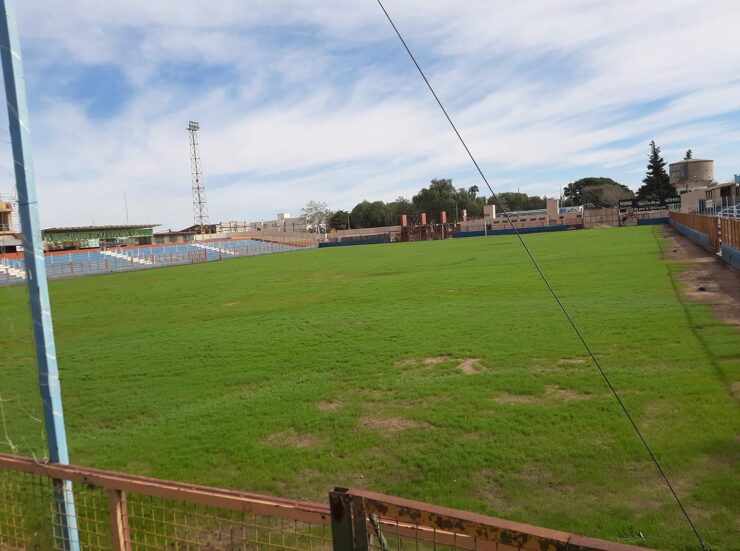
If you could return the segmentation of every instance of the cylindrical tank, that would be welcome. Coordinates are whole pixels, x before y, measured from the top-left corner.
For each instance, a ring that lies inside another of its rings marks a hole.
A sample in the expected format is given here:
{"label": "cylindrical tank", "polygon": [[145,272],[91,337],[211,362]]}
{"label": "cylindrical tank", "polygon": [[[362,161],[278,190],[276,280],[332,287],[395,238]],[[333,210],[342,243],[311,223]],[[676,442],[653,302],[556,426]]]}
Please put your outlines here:
{"label": "cylindrical tank", "polygon": [[708,186],[714,181],[713,164],[713,160],[693,159],[687,159],[669,165],[670,183],[679,191],[687,191]]}
{"label": "cylindrical tank", "polygon": [[408,225],[407,222],[407,215],[405,214],[404,213],[401,217],[401,223],[402,227],[404,227]]}
{"label": "cylindrical tank", "polygon": [[442,224],[446,224],[447,222],[447,216],[446,211],[442,211],[441,214],[441,222]]}
{"label": "cylindrical tank", "polygon": [[467,221],[467,209],[463,209],[462,212],[462,221],[465,222]]}
{"label": "cylindrical tank", "polygon": [[421,214],[421,225],[426,225],[427,221],[426,214],[427,213],[423,212]]}

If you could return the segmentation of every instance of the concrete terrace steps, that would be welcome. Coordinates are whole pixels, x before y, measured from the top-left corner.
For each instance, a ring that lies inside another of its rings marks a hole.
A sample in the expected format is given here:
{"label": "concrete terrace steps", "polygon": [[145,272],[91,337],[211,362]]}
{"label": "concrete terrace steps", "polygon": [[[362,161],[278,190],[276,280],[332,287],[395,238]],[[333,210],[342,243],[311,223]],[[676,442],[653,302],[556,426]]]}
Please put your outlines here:
{"label": "concrete terrace steps", "polygon": [[9,276],[12,278],[16,278],[25,280],[26,276],[25,270],[6,265],[0,263],[0,274],[4,274],[6,277]]}
{"label": "concrete terrace steps", "polygon": [[114,258],[127,260],[132,262],[141,264],[152,265],[153,262],[139,257],[131,256],[112,250],[99,250],[100,254]]}
{"label": "concrete terrace steps", "polygon": [[202,249],[209,250],[230,255],[235,255],[237,254],[233,251],[199,243],[191,243],[191,246]]}

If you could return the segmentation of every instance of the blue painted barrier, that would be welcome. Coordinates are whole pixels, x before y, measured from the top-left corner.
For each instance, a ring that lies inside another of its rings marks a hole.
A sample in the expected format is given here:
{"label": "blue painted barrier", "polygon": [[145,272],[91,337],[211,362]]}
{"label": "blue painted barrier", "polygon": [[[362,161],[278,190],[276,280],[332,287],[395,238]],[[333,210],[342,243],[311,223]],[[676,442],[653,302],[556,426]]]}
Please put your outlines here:
{"label": "blue painted barrier", "polygon": [[387,233],[382,235],[365,238],[360,237],[351,239],[344,239],[341,241],[319,243],[319,248],[325,248],[345,246],[390,243],[390,237]]}
{"label": "blue painted barrier", "polygon": [[[460,238],[475,237],[501,235],[511,235],[515,234],[514,230],[510,228],[506,229],[502,229],[459,232],[452,235],[453,238]],[[570,229],[582,229],[581,225],[577,226],[555,225],[554,226],[536,227],[522,228],[517,231],[521,234],[540,233],[547,232],[562,231]]]}
{"label": "blue painted barrier", "polygon": [[684,235],[689,239],[699,245],[707,249],[711,249],[711,243],[709,237],[704,234],[686,226],[675,222],[671,221],[671,225],[678,231]]}
{"label": "blue painted barrier", "polygon": [[720,248],[721,248],[721,256],[723,260],[732,266],[736,268],[740,268],[740,251],[728,245],[723,243]]}
{"label": "blue painted barrier", "polygon": [[668,217],[661,217],[659,218],[637,219],[638,226],[647,225],[658,225],[667,224],[669,221]]}

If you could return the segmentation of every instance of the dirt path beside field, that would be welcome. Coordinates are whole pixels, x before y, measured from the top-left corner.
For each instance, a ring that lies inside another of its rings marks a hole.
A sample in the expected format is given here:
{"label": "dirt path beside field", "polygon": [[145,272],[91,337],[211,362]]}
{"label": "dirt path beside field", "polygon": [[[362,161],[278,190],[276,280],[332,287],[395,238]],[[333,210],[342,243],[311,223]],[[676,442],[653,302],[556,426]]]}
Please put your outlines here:
{"label": "dirt path beside field", "polygon": [[664,258],[673,262],[691,265],[689,269],[680,273],[676,278],[686,285],[680,290],[682,297],[692,302],[702,303],[709,306],[717,318],[724,322],[740,329],[740,271],[729,266],[707,250],[695,244],[670,227],[666,226],[662,229],[663,237],[667,239],[667,245],[663,253]]}

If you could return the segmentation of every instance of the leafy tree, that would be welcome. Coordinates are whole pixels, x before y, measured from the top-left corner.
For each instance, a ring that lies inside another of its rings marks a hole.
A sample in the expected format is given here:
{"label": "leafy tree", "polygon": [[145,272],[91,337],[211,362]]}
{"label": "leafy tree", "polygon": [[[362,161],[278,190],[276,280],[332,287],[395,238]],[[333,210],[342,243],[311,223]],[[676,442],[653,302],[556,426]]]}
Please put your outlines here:
{"label": "leafy tree", "polygon": [[328,220],[332,213],[325,202],[315,201],[309,201],[302,209],[302,215],[306,220],[309,231],[317,233],[326,231]]}
{"label": "leafy tree", "polygon": [[[568,184],[563,190],[563,194],[565,198],[564,206],[575,206],[582,205],[587,202],[584,201],[583,194],[586,189],[590,187],[611,186],[617,186],[625,190],[625,192],[630,191],[628,187],[618,183],[611,178],[603,177],[586,177]],[[593,199],[593,195],[590,197]]]}
{"label": "leafy tree", "polygon": [[382,201],[378,201],[370,202],[365,200],[354,207],[350,214],[351,223],[353,228],[361,228],[387,226],[390,225],[390,215],[388,206]]}
{"label": "leafy tree", "polygon": [[[525,193],[515,192],[502,192],[497,194],[498,199],[505,210],[510,211],[519,211],[541,209],[546,208],[546,197],[533,196],[529,196]],[[488,199],[488,204],[493,204],[500,208],[493,196]]]}
{"label": "leafy tree", "polygon": [[485,197],[478,197],[479,187],[474,185],[467,189],[463,188],[458,189],[455,197],[456,205],[456,213],[447,213],[452,216],[452,220],[456,220],[462,210],[466,210],[469,217],[472,218],[478,218],[483,216],[483,208],[485,204]]}
{"label": "leafy tree", "polygon": [[691,149],[688,149],[685,155],[684,160],[689,160],[693,158],[693,153]]}
{"label": "leafy tree", "polygon": [[338,210],[331,215],[328,220],[328,225],[329,229],[342,230],[350,229],[351,222],[350,221],[350,213],[346,211],[342,210]]}
{"label": "leafy tree", "polygon": [[618,184],[604,184],[596,186],[590,186],[584,189],[581,196],[584,205],[592,206],[597,208],[618,207],[621,200],[630,199],[634,197],[634,193],[625,186]]}
{"label": "leafy tree", "polygon": [[426,212],[428,222],[439,222],[441,218],[441,212],[446,211],[449,215],[454,213],[456,206],[456,191],[450,179],[433,179],[428,188],[422,188],[419,193],[412,198],[413,202],[419,212]]}
{"label": "leafy tree", "polygon": [[642,180],[644,185],[640,187],[637,193],[638,198],[643,199],[657,199],[662,200],[668,197],[673,197],[677,195],[675,188],[670,184],[670,180],[665,168],[666,163],[660,155],[660,149],[653,140],[650,144],[650,150],[649,161],[645,178]]}
{"label": "leafy tree", "polygon": [[397,225],[401,224],[401,218],[404,214],[408,215],[409,223],[415,220],[418,214],[418,209],[411,201],[403,197],[399,197],[394,201],[387,204],[388,212],[390,220],[390,225]]}

